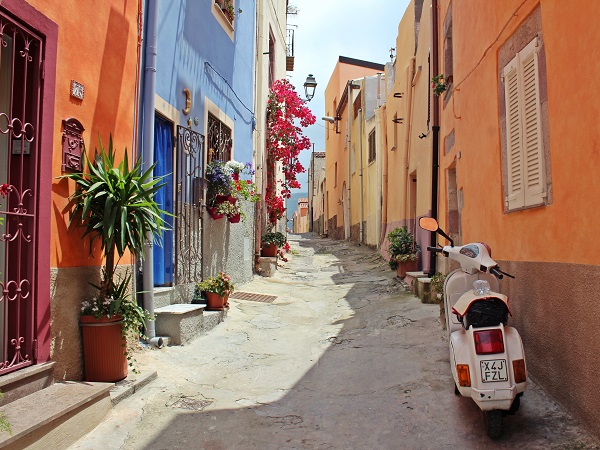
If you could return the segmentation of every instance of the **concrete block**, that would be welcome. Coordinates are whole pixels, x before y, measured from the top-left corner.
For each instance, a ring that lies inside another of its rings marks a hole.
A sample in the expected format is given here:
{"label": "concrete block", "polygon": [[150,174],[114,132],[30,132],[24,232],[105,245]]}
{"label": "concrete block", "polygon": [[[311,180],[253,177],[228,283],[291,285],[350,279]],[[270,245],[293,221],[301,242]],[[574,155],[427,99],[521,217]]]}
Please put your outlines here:
{"label": "concrete block", "polygon": [[205,305],[191,304],[174,304],[155,309],[156,319],[156,332],[157,336],[169,336],[171,345],[180,345],[203,333],[204,331],[203,316]]}
{"label": "concrete block", "polygon": [[416,272],[407,272],[403,282],[407,283],[412,292],[416,292],[416,280],[420,277],[424,277],[426,276],[424,272],[420,271]]}
{"label": "concrete block", "polygon": [[259,257],[259,272],[261,276],[272,277],[277,269],[277,257]]}
{"label": "concrete block", "polygon": [[419,277],[421,278],[417,278],[415,285],[415,292],[417,296],[418,297],[423,300],[424,297],[429,296],[431,280],[431,278],[425,277]]}

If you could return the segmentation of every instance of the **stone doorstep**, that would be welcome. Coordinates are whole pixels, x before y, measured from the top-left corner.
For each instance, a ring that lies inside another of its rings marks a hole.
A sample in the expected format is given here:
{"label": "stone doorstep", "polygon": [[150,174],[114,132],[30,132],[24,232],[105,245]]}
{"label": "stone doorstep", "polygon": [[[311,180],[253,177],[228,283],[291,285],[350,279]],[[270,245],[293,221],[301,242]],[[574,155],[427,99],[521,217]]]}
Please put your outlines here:
{"label": "stone doorstep", "polygon": [[0,433],[0,447],[17,448],[23,448],[32,445],[39,448],[64,448],[70,445],[90,431],[102,421],[111,407],[109,391],[115,385],[111,383],[77,382],[58,382],[53,385],[0,407],[0,413],[4,414],[11,425],[11,433]]}
{"label": "stone doorstep", "polygon": [[407,272],[404,281],[410,288],[414,293],[416,291],[416,287],[415,285],[418,278],[426,277],[425,273],[421,271],[417,272]]}
{"label": "stone doorstep", "polygon": [[266,277],[272,277],[275,273],[277,269],[277,257],[262,257],[262,256],[258,258],[258,263],[259,267],[258,270],[260,275]]}
{"label": "stone doorstep", "polygon": [[0,390],[4,395],[0,405],[5,405],[13,401],[31,394],[37,391],[49,387],[54,383],[53,370],[55,362],[49,362],[30,366],[2,376],[0,379]]}
{"label": "stone doorstep", "polygon": [[173,304],[167,306],[155,309],[156,319],[156,332],[157,336],[169,336],[170,340],[170,344],[177,345],[183,344],[200,335],[204,334],[209,331],[225,319],[228,311],[205,311],[206,304]]}

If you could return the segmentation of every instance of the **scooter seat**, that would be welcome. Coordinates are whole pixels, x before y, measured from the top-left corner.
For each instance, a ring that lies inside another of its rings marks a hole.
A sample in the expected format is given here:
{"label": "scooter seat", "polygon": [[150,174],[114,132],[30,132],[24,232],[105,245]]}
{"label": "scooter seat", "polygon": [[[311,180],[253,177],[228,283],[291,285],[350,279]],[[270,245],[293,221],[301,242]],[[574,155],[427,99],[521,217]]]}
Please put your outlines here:
{"label": "scooter seat", "polygon": [[505,295],[500,293],[492,292],[486,295],[477,295],[471,290],[464,293],[457,301],[452,310],[453,313],[459,315],[457,316],[463,317],[468,311],[472,304],[476,301],[480,300],[497,299],[501,301],[505,304],[508,311],[511,316],[512,314],[510,310],[508,297]]}

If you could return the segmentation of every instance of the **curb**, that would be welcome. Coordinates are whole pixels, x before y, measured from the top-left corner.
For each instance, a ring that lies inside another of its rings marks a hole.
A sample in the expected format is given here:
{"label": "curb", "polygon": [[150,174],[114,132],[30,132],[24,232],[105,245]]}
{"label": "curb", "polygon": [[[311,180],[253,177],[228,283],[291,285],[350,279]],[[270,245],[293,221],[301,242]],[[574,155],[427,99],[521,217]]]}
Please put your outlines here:
{"label": "curb", "polygon": [[113,407],[126,398],[132,395],[157,378],[157,371],[153,371],[142,374],[135,374],[130,372],[128,376],[123,380],[116,383],[114,387],[110,390],[110,396]]}

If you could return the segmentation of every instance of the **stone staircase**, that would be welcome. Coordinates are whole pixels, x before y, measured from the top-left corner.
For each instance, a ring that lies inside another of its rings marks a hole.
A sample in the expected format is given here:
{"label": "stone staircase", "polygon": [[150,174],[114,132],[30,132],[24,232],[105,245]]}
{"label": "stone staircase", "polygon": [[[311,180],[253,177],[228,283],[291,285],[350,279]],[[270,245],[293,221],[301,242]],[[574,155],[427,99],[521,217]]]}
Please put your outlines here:
{"label": "stone staircase", "polygon": [[416,296],[420,298],[423,303],[439,303],[436,293],[431,290],[431,278],[427,276],[424,272],[407,272],[403,281],[408,285],[412,292],[414,292]]}
{"label": "stone staircase", "polygon": [[132,373],[123,381],[115,383],[79,382],[53,382],[53,362],[29,367],[4,376],[0,378],[0,389],[4,394],[0,408],[0,413],[10,422],[10,432],[0,431],[0,448],[14,450],[27,448],[44,450],[67,448],[100,424],[113,405],[122,400],[156,378],[158,373],[153,372],[137,375]]}

